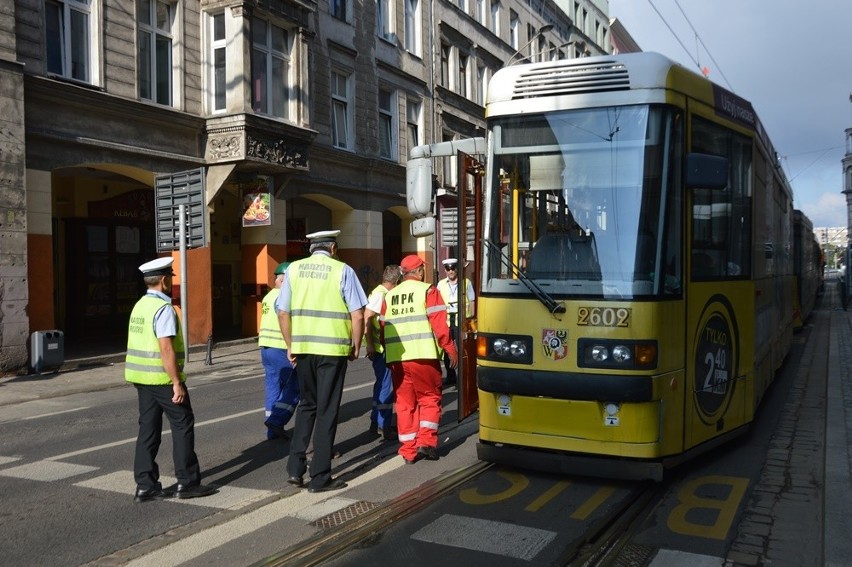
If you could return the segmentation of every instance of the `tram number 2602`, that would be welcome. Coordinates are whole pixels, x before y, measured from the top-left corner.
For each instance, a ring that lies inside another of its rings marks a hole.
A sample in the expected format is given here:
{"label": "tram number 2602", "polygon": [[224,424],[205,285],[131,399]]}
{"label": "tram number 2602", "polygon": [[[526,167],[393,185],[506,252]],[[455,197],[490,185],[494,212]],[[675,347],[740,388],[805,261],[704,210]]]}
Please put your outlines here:
{"label": "tram number 2602", "polygon": [[630,327],[631,309],[622,307],[579,307],[577,325],[582,326],[624,327]]}

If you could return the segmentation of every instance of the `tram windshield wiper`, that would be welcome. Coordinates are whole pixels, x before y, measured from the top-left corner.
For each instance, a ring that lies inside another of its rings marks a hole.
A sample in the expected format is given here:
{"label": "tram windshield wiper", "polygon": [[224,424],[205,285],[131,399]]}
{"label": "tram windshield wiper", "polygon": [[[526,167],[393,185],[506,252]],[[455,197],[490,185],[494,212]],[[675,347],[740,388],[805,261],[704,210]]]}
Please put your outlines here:
{"label": "tram windshield wiper", "polygon": [[561,314],[566,312],[565,304],[559,303],[532,280],[525,275],[519,266],[518,266],[503,252],[499,246],[488,239],[484,239],[485,243],[495,252],[496,252],[504,265],[515,273],[519,279],[530,291],[548,310],[552,314]]}

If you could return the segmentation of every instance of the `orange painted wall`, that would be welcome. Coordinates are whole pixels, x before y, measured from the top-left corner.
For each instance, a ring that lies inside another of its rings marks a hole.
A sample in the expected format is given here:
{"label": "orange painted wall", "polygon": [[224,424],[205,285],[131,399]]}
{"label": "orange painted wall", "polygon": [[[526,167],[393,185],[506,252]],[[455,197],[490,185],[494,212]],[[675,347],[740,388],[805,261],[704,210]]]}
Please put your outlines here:
{"label": "orange painted wall", "polygon": [[258,334],[260,324],[261,308],[261,301],[266,292],[271,288],[273,280],[273,272],[278,265],[287,258],[286,244],[243,244],[242,249],[242,272],[241,276],[243,288],[252,292],[243,295],[242,324],[242,331],[245,336],[253,336]]}
{"label": "orange painted wall", "polygon": [[53,256],[52,235],[28,234],[27,239],[28,252],[27,257],[28,273],[28,312],[30,331],[54,329],[56,325],[54,307],[54,290]]}
{"label": "orange painted wall", "polygon": [[[190,275],[187,290],[187,308],[189,312],[188,326],[189,340],[189,345],[205,344],[213,331],[212,318],[212,263],[209,246],[187,250],[187,270]],[[175,275],[172,296],[174,301],[179,305],[180,299],[180,287],[184,280],[180,271],[180,257],[178,252],[172,252],[174,260],[173,269]]]}

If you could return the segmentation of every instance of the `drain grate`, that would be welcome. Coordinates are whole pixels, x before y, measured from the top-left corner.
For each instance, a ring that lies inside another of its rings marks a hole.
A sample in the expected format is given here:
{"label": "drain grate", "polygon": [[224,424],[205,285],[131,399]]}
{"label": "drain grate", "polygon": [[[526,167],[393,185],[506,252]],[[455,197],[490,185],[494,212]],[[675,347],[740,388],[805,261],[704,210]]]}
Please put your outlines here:
{"label": "drain grate", "polygon": [[629,543],[621,550],[612,565],[616,567],[642,567],[647,566],[658,548],[634,543]]}
{"label": "drain grate", "polygon": [[339,526],[369,511],[378,507],[376,503],[364,501],[358,501],[346,507],[314,521],[309,524],[324,529],[326,529]]}

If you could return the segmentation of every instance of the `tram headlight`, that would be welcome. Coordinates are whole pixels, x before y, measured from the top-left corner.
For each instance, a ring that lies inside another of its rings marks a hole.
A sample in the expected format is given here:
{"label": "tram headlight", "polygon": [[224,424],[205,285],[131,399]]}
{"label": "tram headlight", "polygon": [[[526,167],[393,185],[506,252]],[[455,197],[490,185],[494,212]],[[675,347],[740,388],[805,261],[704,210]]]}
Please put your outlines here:
{"label": "tram headlight", "polygon": [[522,358],[526,357],[527,351],[526,345],[523,341],[519,341],[515,340],[510,345],[510,351],[511,355],[515,358]]}
{"label": "tram headlight", "polygon": [[532,364],[532,336],[493,334],[479,332],[477,336],[477,356],[481,359],[518,364]]}
{"label": "tram headlight", "polygon": [[588,368],[625,369],[636,370],[653,369],[657,367],[657,341],[613,340],[608,340],[581,338],[578,341],[578,366]]}
{"label": "tram headlight", "polygon": [[633,357],[632,353],[630,348],[624,345],[618,345],[613,348],[612,353],[612,357],[614,361],[621,363],[626,363],[630,361]]}
{"label": "tram headlight", "polygon": [[593,345],[590,349],[591,360],[598,363],[603,363],[607,361],[610,357],[608,348],[604,345]]}
{"label": "tram headlight", "polygon": [[493,352],[499,356],[507,356],[510,351],[510,346],[507,340],[502,338],[494,339],[493,346]]}

